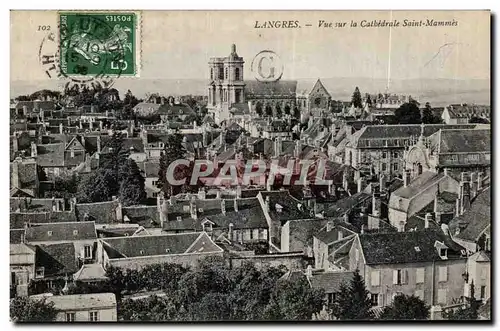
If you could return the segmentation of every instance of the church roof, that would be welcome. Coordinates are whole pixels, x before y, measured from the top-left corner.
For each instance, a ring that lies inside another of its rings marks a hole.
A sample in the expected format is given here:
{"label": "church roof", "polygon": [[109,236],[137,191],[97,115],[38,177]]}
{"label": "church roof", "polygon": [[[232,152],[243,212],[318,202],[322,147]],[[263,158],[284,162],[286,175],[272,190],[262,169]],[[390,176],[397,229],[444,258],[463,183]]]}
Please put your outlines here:
{"label": "church roof", "polygon": [[250,97],[277,96],[286,97],[295,97],[297,85],[297,81],[292,81],[282,80],[271,82],[265,82],[255,81],[245,81],[245,90],[247,98]]}

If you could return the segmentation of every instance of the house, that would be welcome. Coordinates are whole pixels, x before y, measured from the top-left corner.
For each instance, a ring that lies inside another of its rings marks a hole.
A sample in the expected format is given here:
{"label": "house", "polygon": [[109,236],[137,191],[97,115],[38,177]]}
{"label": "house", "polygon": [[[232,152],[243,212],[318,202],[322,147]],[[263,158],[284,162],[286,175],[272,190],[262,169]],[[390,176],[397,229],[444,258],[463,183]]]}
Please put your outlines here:
{"label": "house", "polygon": [[477,126],[472,124],[466,125],[456,125],[428,124],[424,125],[410,124],[403,125],[367,125],[353,133],[349,127],[346,127],[346,138],[348,141],[345,147],[345,164],[350,165],[356,169],[373,171],[377,174],[382,173],[390,178],[401,175],[404,169],[404,165],[403,154],[406,147],[415,145],[421,135],[424,138],[428,137],[441,129],[472,129]]}
{"label": "house", "polygon": [[[189,205],[189,217],[177,216],[176,220],[171,220],[163,223],[163,231],[166,233],[175,233],[203,231],[207,233],[212,239],[217,240],[222,236],[230,241],[234,241],[243,244],[268,243],[269,239],[269,227],[262,206],[257,198],[251,198],[227,200],[224,199],[220,200],[220,211],[216,209],[205,209],[203,201],[193,197]],[[169,207],[167,202],[163,202],[166,208]]]}
{"label": "house", "polygon": [[410,179],[410,173],[407,169],[403,179],[404,185],[390,194],[388,209],[389,223],[399,231],[405,231],[409,219],[414,215],[419,212],[434,201],[441,193],[446,192],[459,196],[460,191],[464,184],[459,184],[459,182],[449,175],[448,171],[437,173],[428,171],[424,172],[412,181]]}
{"label": "house", "polygon": [[107,280],[106,272],[101,264],[94,263],[96,264],[83,264],[77,272],[73,274],[73,280],[76,282],[81,282],[89,284],[94,284],[102,282]]}
{"label": "house", "polygon": [[455,241],[467,249],[469,252],[474,253],[480,251],[490,252],[491,250],[491,193],[491,189],[488,187],[479,192],[477,196],[470,204],[470,208],[467,208],[456,217],[449,222],[449,228],[450,234]]}
{"label": "house", "polygon": [[206,232],[192,232],[188,233],[142,236],[132,236],[116,238],[103,238],[99,239],[97,252],[97,261],[103,265],[105,269],[109,266],[120,267],[126,269],[140,269],[147,265],[162,263],[177,263],[192,266],[196,265],[200,260],[210,256],[223,256],[223,250],[213,242]]}
{"label": "house", "polygon": [[477,118],[485,120],[490,123],[491,119],[491,106],[481,105],[476,105],[459,104],[455,105],[450,105],[444,108],[443,112],[441,117],[446,124],[468,124],[471,118]]}
{"label": "house", "polygon": [[11,297],[18,296],[28,296],[28,287],[29,283],[35,276],[35,262],[36,252],[35,248],[21,242],[14,244],[10,243],[10,281]]}
{"label": "house", "polygon": [[95,249],[97,238],[96,230],[94,222],[60,222],[58,223],[48,223],[32,225],[27,228],[25,239],[26,243],[34,245],[47,245],[68,243],[74,246],[74,258],[84,262],[89,262],[93,260],[95,253]]}
{"label": "house", "polygon": [[313,254],[313,235],[327,223],[327,219],[314,219],[311,218],[307,219],[291,219],[284,224],[281,229],[281,241],[280,252],[303,252],[312,258]]}
{"label": "house", "polygon": [[39,179],[38,174],[37,163],[34,158],[27,159],[17,158],[12,162],[10,164],[10,197],[38,197]]}
{"label": "house", "polygon": [[489,175],[491,166],[491,130],[488,125],[488,128],[460,129],[441,129],[425,139],[421,139],[404,153],[404,159],[408,169],[412,171],[412,177],[416,177],[424,171],[441,172],[446,169],[451,173],[459,174],[462,172],[482,172]]}
{"label": "house", "polygon": [[309,269],[310,277],[309,275],[309,280],[312,288],[321,290],[322,289],[325,293],[326,298],[325,302],[325,306],[323,310],[320,314],[324,319],[331,319],[326,309],[334,303],[343,284],[349,286],[350,282],[353,278],[354,272],[350,271],[333,271],[315,272]]}
{"label": "house", "polygon": [[70,295],[50,296],[46,297],[46,302],[53,303],[57,313],[55,321],[58,322],[117,322],[117,303],[115,294],[111,293],[94,293],[92,294],[82,294]]}
{"label": "house", "polygon": [[[343,269],[345,265],[338,260],[340,258],[348,259],[344,258],[348,255],[348,250],[354,239],[356,232],[351,230],[353,226],[340,221],[335,222],[332,220],[328,220],[325,227],[313,235],[313,251],[316,269],[333,270]],[[331,258],[333,262],[329,262]]]}
{"label": "house", "polygon": [[470,287],[473,283],[475,292],[475,298],[484,302],[490,299],[491,295],[491,252],[479,251],[469,256],[467,263],[467,274],[464,291],[464,297],[470,297]]}
{"label": "house", "polygon": [[350,271],[358,269],[365,281],[368,290],[371,294],[372,302],[375,307],[383,307],[390,304],[393,297],[399,293],[418,296],[427,304],[431,306],[439,305],[444,306],[450,305],[463,296],[464,290],[467,259],[465,249],[453,241],[439,229],[425,229],[421,231],[358,234],[349,251]]}
{"label": "house", "polygon": [[92,203],[77,203],[75,206],[75,213],[79,221],[90,222],[95,222],[95,224],[106,224],[123,223],[123,218],[122,205],[119,199],[113,197],[112,201],[107,201]]}

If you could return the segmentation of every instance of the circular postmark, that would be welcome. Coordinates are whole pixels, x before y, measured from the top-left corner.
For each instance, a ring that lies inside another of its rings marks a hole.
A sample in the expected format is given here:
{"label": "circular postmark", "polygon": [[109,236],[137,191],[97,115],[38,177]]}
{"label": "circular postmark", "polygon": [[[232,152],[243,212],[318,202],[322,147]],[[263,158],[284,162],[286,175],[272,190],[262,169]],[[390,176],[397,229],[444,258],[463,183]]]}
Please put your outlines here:
{"label": "circular postmark", "polygon": [[60,16],[59,29],[59,35],[53,32],[48,33],[43,39],[39,49],[38,57],[43,69],[49,78],[57,78],[65,82],[66,87],[71,84],[90,85],[97,83],[109,87],[113,85],[114,81],[127,71],[128,67],[126,51],[132,52],[127,33],[131,31],[129,27],[118,24],[108,23],[104,20],[102,15],[91,14],[72,13]]}
{"label": "circular postmark", "polygon": [[278,81],[282,77],[284,68],[283,64],[279,56],[275,52],[268,50],[263,50],[256,55],[252,61],[251,66],[251,70],[254,74],[254,77],[259,81],[265,82],[269,82]]}

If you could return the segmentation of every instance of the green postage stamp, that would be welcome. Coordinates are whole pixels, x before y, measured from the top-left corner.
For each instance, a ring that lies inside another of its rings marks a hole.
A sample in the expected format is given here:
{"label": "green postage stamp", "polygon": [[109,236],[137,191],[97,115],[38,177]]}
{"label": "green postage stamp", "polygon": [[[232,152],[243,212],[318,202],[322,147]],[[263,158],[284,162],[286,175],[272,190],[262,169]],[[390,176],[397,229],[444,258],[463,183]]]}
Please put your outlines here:
{"label": "green postage stamp", "polygon": [[60,66],[61,74],[67,76],[89,76],[98,77],[105,76],[109,77],[130,76],[136,76],[138,72],[137,32],[140,19],[137,12],[76,12],[59,12],[59,36]]}

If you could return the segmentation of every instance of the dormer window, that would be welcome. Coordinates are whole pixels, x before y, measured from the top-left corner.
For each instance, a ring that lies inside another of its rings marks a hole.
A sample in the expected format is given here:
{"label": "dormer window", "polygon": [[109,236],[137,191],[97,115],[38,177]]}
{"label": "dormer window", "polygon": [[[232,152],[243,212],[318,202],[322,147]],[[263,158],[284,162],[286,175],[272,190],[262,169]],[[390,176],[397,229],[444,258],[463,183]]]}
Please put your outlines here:
{"label": "dormer window", "polygon": [[72,149],[70,153],[71,153],[71,158],[74,158],[75,156],[74,150]]}
{"label": "dormer window", "polygon": [[276,203],[275,208],[277,213],[282,213],[283,208],[280,204]]}
{"label": "dormer window", "polygon": [[415,246],[414,248],[416,252],[421,252],[420,247],[419,246]]}
{"label": "dormer window", "polygon": [[44,276],[44,267],[38,267],[40,268],[36,268],[35,274],[36,273],[35,277],[38,278],[43,278]]}
{"label": "dormer window", "polygon": [[445,258],[447,258],[447,249],[445,248],[441,248],[440,251],[440,257]]}
{"label": "dormer window", "polygon": [[141,255],[145,254],[144,253],[143,249],[142,251],[141,249],[139,253],[141,254],[139,255]]}
{"label": "dormer window", "polygon": [[170,253],[170,249],[168,248],[166,248],[165,251],[166,253]]}
{"label": "dormer window", "polygon": [[78,230],[73,230],[73,234],[74,236],[78,235]]}
{"label": "dormer window", "polygon": [[182,216],[177,216],[177,221],[182,221]]}
{"label": "dormer window", "polygon": [[53,231],[48,231],[47,233],[49,237],[53,235]]}

